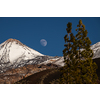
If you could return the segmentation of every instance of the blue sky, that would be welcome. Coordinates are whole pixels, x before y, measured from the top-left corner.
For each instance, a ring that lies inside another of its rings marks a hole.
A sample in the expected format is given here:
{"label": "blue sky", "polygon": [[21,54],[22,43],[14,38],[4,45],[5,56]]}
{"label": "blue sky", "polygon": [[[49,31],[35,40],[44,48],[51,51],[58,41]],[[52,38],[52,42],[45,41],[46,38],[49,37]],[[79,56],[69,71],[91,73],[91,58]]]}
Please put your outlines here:
{"label": "blue sky", "polygon": [[[65,42],[64,41],[64,36],[67,34],[66,29],[67,26],[66,26],[68,22],[72,22],[72,33],[76,34],[75,28],[76,30],[78,22],[81,18],[84,25],[85,25],[88,32],[88,36],[93,44],[100,42],[100,17],[0,17],[0,43],[4,42],[5,41],[10,38],[17,39],[23,43],[24,44],[38,51],[43,54],[53,56],[63,56],[62,51],[63,51]],[[47,46],[45,46],[45,47],[40,44],[40,40],[42,39],[45,39],[47,42]]]}

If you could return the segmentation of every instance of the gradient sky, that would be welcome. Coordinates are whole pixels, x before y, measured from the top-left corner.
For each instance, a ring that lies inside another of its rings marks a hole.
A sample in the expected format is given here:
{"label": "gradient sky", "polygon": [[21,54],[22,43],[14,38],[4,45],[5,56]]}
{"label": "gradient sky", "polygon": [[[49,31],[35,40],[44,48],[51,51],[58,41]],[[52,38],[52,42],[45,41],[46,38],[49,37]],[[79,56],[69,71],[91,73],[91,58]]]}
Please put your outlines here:
{"label": "gradient sky", "polygon": [[[88,36],[93,44],[100,42],[100,17],[0,17],[0,44],[10,38],[17,39],[23,43],[24,44],[35,50],[36,50],[41,53],[46,55],[53,56],[63,56],[62,50],[63,52],[65,42],[64,41],[64,36],[67,34],[66,29],[67,26],[66,26],[68,22],[72,22],[72,33],[76,34],[75,28],[76,30],[77,26],[77,25],[80,19],[82,19],[83,24],[85,25],[88,32]],[[47,46],[43,46],[40,44],[40,40],[43,39],[45,39],[47,42]]]}

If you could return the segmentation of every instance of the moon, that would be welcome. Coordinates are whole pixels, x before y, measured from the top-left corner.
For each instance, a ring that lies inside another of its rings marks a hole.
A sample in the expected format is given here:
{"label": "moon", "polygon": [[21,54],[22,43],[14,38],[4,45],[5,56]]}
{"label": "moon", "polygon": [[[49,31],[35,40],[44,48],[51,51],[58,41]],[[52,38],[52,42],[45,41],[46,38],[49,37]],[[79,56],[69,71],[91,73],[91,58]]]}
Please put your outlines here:
{"label": "moon", "polygon": [[42,46],[46,46],[47,45],[47,41],[45,39],[41,39],[40,42]]}

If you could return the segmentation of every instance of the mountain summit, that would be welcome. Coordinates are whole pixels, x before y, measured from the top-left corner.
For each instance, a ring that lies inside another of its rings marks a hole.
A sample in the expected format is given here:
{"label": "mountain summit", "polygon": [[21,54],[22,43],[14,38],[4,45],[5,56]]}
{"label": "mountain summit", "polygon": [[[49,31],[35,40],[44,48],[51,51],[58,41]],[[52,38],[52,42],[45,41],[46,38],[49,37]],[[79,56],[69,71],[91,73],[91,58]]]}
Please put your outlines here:
{"label": "mountain summit", "polygon": [[8,40],[1,44],[0,47],[0,52],[1,50],[0,55],[1,55],[0,58],[2,63],[6,63],[9,62],[13,63],[14,61],[19,59],[21,57],[22,59],[22,56],[24,60],[31,59],[32,59],[38,56],[44,56],[44,55],[30,48],[23,44],[18,40],[14,39],[8,39]]}
{"label": "mountain summit", "polygon": [[35,50],[30,48],[22,43],[18,40],[14,39],[9,39],[1,44],[0,45],[0,68],[9,67],[13,66],[13,65],[17,67],[19,64],[19,66],[22,65],[28,61],[29,63],[29,60],[33,59],[39,56],[44,56],[44,55]]}

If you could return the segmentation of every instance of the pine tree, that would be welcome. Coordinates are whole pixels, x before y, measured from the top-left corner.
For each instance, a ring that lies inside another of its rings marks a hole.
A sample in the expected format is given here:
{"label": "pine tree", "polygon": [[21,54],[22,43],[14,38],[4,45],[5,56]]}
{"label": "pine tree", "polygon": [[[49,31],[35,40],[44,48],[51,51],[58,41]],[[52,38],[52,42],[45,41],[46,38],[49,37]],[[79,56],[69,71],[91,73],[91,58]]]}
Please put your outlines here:
{"label": "pine tree", "polygon": [[75,68],[76,67],[74,67],[76,63],[75,60],[75,56],[77,52],[76,48],[77,49],[76,45],[77,46],[76,44],[75,37],[73,34],[72,32],[71,34],[72,25],[73,24],[69,22],[67,25],[66,32],[67,30],[68,35],[65,35],[64,39],[66,44],[65,45],[64,44],[65,48],[63,51],[64,60],[65,66],[61,69],[62,75],[62,77],[60,79],[60,83],[68,83],[69,84],[75,82],[73,81],[75,70],[74,72]]}
{"label": "pine tree", "polygon": [[96,63],[93,63],[92,56],[93,58],[93,53],[90,47],[91,42],[87,36],[87,30],[85,30],[85,26],[82,22],[82,20],[80,20],[78,25],[77,26],[78,28],[76,29],[77,33],[75,37],[71,31],[72,27],[72,23],[69,22],[66,29],[68,34],[66,35],[65,35],[64,39],[66,44],[65,45],[64,44],[65,48],[63,51],[64,60],[65,66],[61,69],[62,75],[60,79],[60,83],[66,83],[70,84],[74,83],[78,84],[87,83],[96,83],[97,78],[96,71],[97,67]]}
{"label": "pine tree", "polygon": [[76,26],[79,27],[75,30],[79,33],[76,34],[77,45],[78,49],[78,60],[80,61],[78,61],[80,65],[79,64],[80,69],[81,83],[96,83],[96,81],[98,78],[96,72],[97,67],[96,63],[94,63],[92,59],[93,55],[93,52],[90,47],[91,42],[89,38],[87,37],[87,33],[88,33],[86,29],[85,30],[85,26],[82,22],[82,20],[79,20],[79,24]]}

